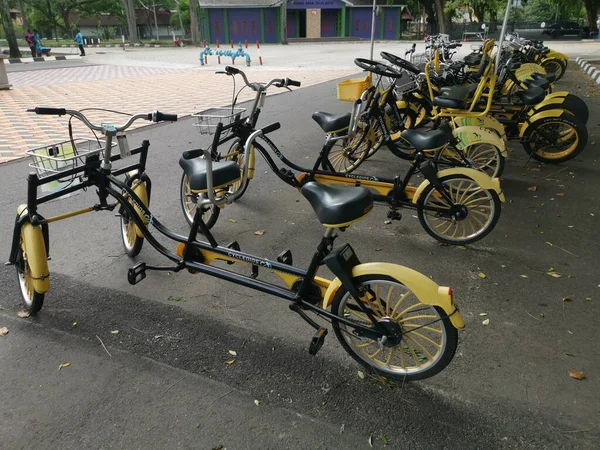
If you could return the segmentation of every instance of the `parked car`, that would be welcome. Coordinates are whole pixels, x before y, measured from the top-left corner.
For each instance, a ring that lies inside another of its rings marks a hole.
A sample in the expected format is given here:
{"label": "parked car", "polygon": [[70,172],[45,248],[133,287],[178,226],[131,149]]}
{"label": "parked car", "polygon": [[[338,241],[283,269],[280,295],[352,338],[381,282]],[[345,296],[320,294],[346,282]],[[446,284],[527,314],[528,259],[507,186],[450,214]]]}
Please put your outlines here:
{"label": "parked car", "polygon": [[558,23],[552,24],[543,28],[542,33],[552,37],[552,38],[556,39],[560,37],[572,36],[580,38],[595,37],[591,35],[590,28],[586,27],[574,22],[564,22],[562,23]]}

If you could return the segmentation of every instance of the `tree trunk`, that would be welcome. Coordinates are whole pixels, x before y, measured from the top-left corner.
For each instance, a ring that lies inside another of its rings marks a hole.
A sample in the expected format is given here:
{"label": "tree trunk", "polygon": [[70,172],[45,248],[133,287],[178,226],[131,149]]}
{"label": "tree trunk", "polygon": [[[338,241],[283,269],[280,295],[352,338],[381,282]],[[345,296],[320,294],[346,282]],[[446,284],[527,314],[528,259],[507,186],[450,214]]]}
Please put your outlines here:
{"label": "tree trunk", "polygon": [[427,16],[427,20],[428,28],[431,28],[425,30],[425,33],[434,34],[437,32],[437,19],[435,15],[435,11],[432,2],[427,0],[420,0],[419,2],[423,7]]}
{"label": "tree trunk", "polygon": [[591,32],[598,33],[597,20],[598,8],[599,4],[598,0],[584,0],[584,5],[586,10],[588,22],[589,27]]}
{"label": "tree trunk", "polygon": [[5,34],[9,45],[9,56],[12,58],[20,58],[21,56],[16,37],[14,28],[10,14],[8,0],[0,0],[0,14],[2,21],[2,26]]}
{"label": "tree trunk", "polygon": [[286,45],[288,44],[287,37],[287,1],[284,0],[281,5],[281,43],[282,45]]}
{"label": "tree trunk", "polygon": [[436,21],[438,25],[439,29],[439,33],[443,34],[447,34],[449,30],[447,30],[446,16],[444,12],[444,0],[435,0],[435,5]]}
{"label": "tree trunk", "polygon": [[194,45],[198,45],[200,41],[199,32],[199,26],[197,6],[197,0],[190,0],[190,29],[192,42]]}
{"label": "tree trunk", "polygon": [[156,7],[156,3],[154,3],[153,6],[153,11],[155,24],[156,36],[156,40],[159,41],[159,31],[157,19]]}
{"label": "tree trunk", "polygon": [[128,27],[128,38],[130,43],[133,44],[137,43],[138,39],[136,19],[135,13],[134,0],[121,0],[123,4]]}

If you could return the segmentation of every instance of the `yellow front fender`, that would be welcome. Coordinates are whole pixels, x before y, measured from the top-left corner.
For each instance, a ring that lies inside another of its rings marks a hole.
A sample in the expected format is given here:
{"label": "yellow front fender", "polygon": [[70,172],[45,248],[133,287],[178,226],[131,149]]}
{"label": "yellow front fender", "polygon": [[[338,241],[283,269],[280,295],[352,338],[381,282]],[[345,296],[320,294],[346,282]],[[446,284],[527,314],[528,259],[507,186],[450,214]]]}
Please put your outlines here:
{"label": "yellow front fender", "polygon": [[464,126],[453,129],[453,136],[459,141],[457,147],[462,150],[473,144],[479,144],[486,143],[494,146],[499,149],[502,156],[507,157],[507,152],[505,142],[494,132],[480,126]]}
{"label": "yellow front fender", "polygon": [[529,117],[528,121],[523,122],[522,126],[520,130],[519,137],[523,137],[526,131],[530,124],[540,119],[551,117],[559,117],[564,113],[572,115],[572,114],[563,109],[550,109],[542,112],[538,112]]}
{"label": "yellow front fender", "polygon": [[[27,261],[29,265],[31,276],[31,282],[35,291],[41,294],[47,293],[50,287],[49,272],[46,248],[41,226],[40,225],[34,226],[30,223],[24,223],[21,229],[21,234],[22,246],[26,255]],[[21,216],[27,209],[26,205],[20,205],[18,208],[18,215]]]}
{"label": "yellow front fender", "polygon": [[[134,183],[133,190],[139,199],[143,202],[144,206],[148,207],[149,202],[146,185],[145,183],[138,180]],[[142,220],[145,225],[148,225],[148,221],[146,217],[138,207],[130,200],[128,201],[133,205],[138,217]],[[144,236],[141,230],[136,226],[135,227],[136,234],[139,238],[143,238]]]}
{"label": "yellow front fender", "polygon": [[551,49],[547,55],[546,54],[544,60],[547,59],[554,58],[564,60],[566,63],[568,60],[568,56],[562,53],[552,50]]}
{"label": "yellow front fender", "polygon": [[[439,286],[433,281],[424,275],[412,269],[402,266],[396,264],[375,262],[362,264],[355,266],[352,270],[352,278],[369,275],[383,275],[392,278],[404,285],[413,292],[420,302],[427,305],[440,307],[450,318],[451,322],[455,328],[460,329],[464,328],[464,321],[460,313],[453,302],[450,288]],[[323,308],[326,309],[331,304],[342,284],[340,280],[337,278],[332,281],[327,290],[324,297]]]}
{"label": "yellow front fender", "polygon": [[549,99],[557,97],[559,97],[563,98],[570,94],[569,93],[568,91],[557,91],[546,95],[545,99]]}
{"label": "yellow front fender", "polygon": [[[476,181],[479,186],[483,189],[490,190],[494,190],[498,195],[503,204],[505,201],[505,197],[501,188],[499,178],[492,178],[488,175],[482,172],[469,168],[460,167],[456,168],[446,169],[438,172],[436,177],[441,178],[446,176],[457,175],[463,175]],[[429,180],[424,180],[419,186],[415,192],[412,201],[416,204],[423,192],[430,184]]]}

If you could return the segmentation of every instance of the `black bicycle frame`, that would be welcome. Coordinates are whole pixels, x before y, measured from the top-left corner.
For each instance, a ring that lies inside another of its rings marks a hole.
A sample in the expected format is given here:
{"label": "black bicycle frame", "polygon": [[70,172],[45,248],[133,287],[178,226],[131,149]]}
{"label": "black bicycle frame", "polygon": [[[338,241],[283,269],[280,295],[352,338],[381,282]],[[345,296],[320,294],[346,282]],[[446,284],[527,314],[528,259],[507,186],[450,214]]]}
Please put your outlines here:
{"label": "black bicycle frame", "polygon": [[[260,291],[296,303],[318,315],[346,325],[361,331],[363,336],[377,339],[385,335],[385,329],[376,322],[370,327],[349,320],[310,303],[307,299],[316,273],[333,243],[335,236],[326,234],[321,240],[307,270],[301,269],[294,266],[262,258],[231,248],[219,246],[202,220],[202,212],[197,210],[193,226],[188,237],[177,234],[162,224],[151,212],[130,186],[115,177],[137,169],[142,177],[145,165],[149,142],[145,140],[141,147],[131,151],[131,154],[141,154],[139,162],[111,172],[100,169],[100,161],[98,157],[88,159],[85,166],[68,170],[56,175],[39,179],[36,173],[31,173],[28,178],[27,214],[21,214],[16,220],[9,263],[14,264],[18,252],[21,228],[24,223],[29,222],[46,228],[45,237],[46,239],[48,221],[38,214],[38,205],[74,192],[93,186],[99,187],[98,196],[102,198],[103,193],[114,198],[117,202],[106,206],[96,205],[90,210],[112,210],[118,205],[126,211],[130,220],[134,222],[149,243],[162,255],[177,264],[173,267],[147,266],[147,270],[170,270],[176,272],[186,269],[202,273]],[[159,233],[175,241],[197,249],[212,252],[229,259],[234,259],[250,265],[299,277],[302,281],[298,289],[293,290],[214,266],[192,259],[188,259],[192,252],[184,252],[183,258],[162,245],[149,230],[150,226],[154,227]],[[78,174],[88,177],[83,183],[37,198],[37,188],[47,183]],[[210,237],[211,243],[196,240],[199,228]],[[111,156],[111,161],[119,160],[121,155]],[[362,302],[358,301],[359,306],[363,307]]]}

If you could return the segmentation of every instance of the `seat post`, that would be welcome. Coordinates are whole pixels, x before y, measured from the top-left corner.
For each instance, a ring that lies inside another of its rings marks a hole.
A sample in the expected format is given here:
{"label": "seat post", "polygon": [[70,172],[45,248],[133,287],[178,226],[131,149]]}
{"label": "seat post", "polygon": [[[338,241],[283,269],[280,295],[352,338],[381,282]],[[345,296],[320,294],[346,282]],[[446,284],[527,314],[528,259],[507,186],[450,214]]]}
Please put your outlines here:
{"label": "seat post", "polygon": [[302,283],[298,291],[298,298],[301,299],[305,298],[308,293],[308,291],[318,267],[327,254],[329,246],[333,244],[333,240],[337,237],[334,233],[334,228],[326,228],[325,232],[315,252],[307,270],[307,274]]}

